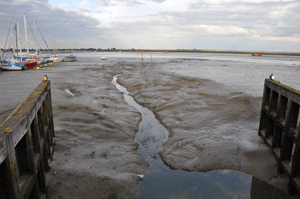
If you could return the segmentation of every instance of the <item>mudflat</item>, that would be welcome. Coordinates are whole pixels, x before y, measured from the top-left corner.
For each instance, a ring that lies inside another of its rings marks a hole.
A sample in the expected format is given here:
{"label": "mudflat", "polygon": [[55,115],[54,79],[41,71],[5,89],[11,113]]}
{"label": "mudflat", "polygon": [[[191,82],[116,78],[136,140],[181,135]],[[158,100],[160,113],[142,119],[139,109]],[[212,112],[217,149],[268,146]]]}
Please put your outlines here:
{"label": "mudflat", "polygon": [[[286,188],[287,180],[286,176],[277,174],[277,164],[269,150],[257,133],[261,106],[261,97],[255,97],[242,92],[236,92],[229,87],[209,79],[205,79],[183,76],[164,70],[164,64],[181,64],[176,60],[156,62],[144,61],[134,58],[116,58],[103,61],[98,57],[83,57],[78,62],[70,63],[58,63],[38,71],[34,70],[12,74],[0,73],[4,77],[0,82],[8,80],[13,76],[16,80],[27,84],[26,89],[19,89],[21,94],[15,99],[10,101],[2,100],[1,115],[2,121],[26,96],[31,90],[32,85],[42,80],[43,75],[47,74],[51,82],[55,135],[54,155],[50,164],[51,170],[47,175],[48,198],[137,198],[139,194],[138,185],[139,181],[138,174],[143,174],[149,165],[137,153],[137,145],[134,140],[141,117],[138,111],[126,103],[121,92],[117,90],[111,82],[114,75],[118,75],[118,83],[127,88],[131,95],[137,102],[153,111],[157,118],[169,131],[169,136],[160,155],[169,168],[203,172],[213,170],[225,169],[241,171],[269,183],[282,190]],[[14,85],[8,85],[1,90],[15,88],[19,83],[14,81]],[[12,97],[12,93],[8,93],[7,99]]]}
{"label": "mudflat", "polygon": [[172,169],[180,169],[188,171],[197,171],[202,172],[226,169],[240,171],[246,173],[266,182],[282,190],[286,188],[288,180],[286,176],[277,174],[277,163],[267,147],[257,133],[260,116],[260,111],[262,98],[252,96],[242,92],[238,92],[234,91],[229,87],[211,80],[183,76],[163,70],[162,66],[145,62],[126,71],[119,78],[119,83],[127,89],[137,102],[153,111],[162,124],[169,130],[169,137],[165,144],[161,153],[162,160]]}

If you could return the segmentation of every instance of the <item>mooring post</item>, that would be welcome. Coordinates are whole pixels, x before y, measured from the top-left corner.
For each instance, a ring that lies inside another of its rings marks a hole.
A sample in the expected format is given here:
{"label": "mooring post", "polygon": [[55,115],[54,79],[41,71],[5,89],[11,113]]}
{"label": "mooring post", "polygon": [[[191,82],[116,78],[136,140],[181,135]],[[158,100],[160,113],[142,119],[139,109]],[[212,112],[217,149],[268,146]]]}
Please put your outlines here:
{"label": "mooring post", "polygon": [[32,122],[31,127],[32,138],[34,143],[34,150],[36,154],[41,153],[41,152],[40,135],[38,123],[38,114],[35,114],[35,117]]}
{"label": "mooring post", "polygon": [[5,130],[7,153],[7,161],[6,169],[7,167],[8,176],[10,183],[10,193],[12,198],[17,198],[19,190],[18,181],[19,173],[18,175],[17,164],[17,160],[14,146],[13,145],[13,141],[12,136],[11,129],[7,129]]}
{"label": "mooring post", "polygon": [[[281,153],[280,160],[283,164],[287,163],[285,162],[290,160],[290,159],[292,148],[292,143],[293,143],[290,137],[291,135],[289,131],[291,116],[290,118],[291,104],[291,99],[289,99],[288,102],[288,107],[286,113],[287,111],[286,117],[284,130],[284,134],[282,148]],[[281,171],[280,168],[279,171]]]}
{"label": "mooring post", "polygon": [[[297,175],[297,170],[299,169],[300,163],[300,147],[298,144],[295,149],[292,162],[291,175],[292,176],[289,180],[288,186],[288,190],[287,191],[289,195],[291,195],[297,192],[297,190],[293,184],[293,177],[296,177]],[[298,138],[297,139],[299,144],[300,139]]]}
{"label": "mooring post", "polygon": [[49,88],[47,98],[48,96],[47,102],[48,100],[49,108],[49,119],[50,121],[49,126],[50,142],[52,148],[51,153],[51,157],[53,153],[54,141],[54,127],[53,118],[52,103],[51,95],[50,82],[49,83]]}
{"label": "mooring post", "polygon": [[[31,129],[30,126],[27,125],[28,129],[28,130],[25,136],[26,136],[27,155],[28,159],[29,167],[29,175],[33,175],[34,179],[35,182],[37,182],[37,175],[36,177],[37,171],[35,161],[35,155],[33,150],[32,135]],[[39,191],[38,185],[37,183],[34,183],[32,188],[34,192],[34,199],[39,199]],[[31,123],[31,122],[28,115],[27,116],[27,124],[32,124]],[[27,191],[25,197],[28,198],[30,193],[30,191]]]}
{"label": "mooring post", "polygon": [[48,116],[47,110],[47,106],[46,102],[47,96],[46,96],[45,100],[42,106],[43,117],[42,120],[43,128],[44,132],[45,148],[45,155],[47,162],[46,160],[47,164],[44,166],[46,166],[45,171],[49,171],[50,169],[48,161],[49,161],[49,157],[51,157],[50,149],[49,136],[49,126],[48,126],[49,124],[47,120],[48,119],[47,114]]}
{"label": "mooring post", "polygon": [[44,167],[45,171],[49,171],[50,169],[48,162],[49,151],[48,150],[48,144],[47,135],[45,129],[46,122],[45,119],[45,111],[44,104],[43,102],[39,110],[39,124],[40,130],[39,128],[42,137],[43,145],[43,149],[42,147],[43,153],[43,157]]}

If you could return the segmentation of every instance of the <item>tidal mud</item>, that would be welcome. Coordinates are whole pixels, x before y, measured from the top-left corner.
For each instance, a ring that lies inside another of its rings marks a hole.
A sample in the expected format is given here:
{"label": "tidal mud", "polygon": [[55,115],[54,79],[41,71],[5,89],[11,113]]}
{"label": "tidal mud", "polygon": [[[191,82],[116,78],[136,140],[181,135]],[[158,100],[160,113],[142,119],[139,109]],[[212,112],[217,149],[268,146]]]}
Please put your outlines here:
{"label": "tidal mud", "polygon": [[[259,121],[261,104],[262,97],[255,97],[241,91],[237,92],[236,90],[212,80],[183,76],[163,70],[161,65],[141,61],[139,64],[132,67],[119,76],[118,82],[128,89],[128,90],[138,103],[150,109],[168,130],[170,134],[161,154],[163,160],[171,169],[180,169],[188,171],[195,171],[204,172],[214,170],[233,170],[240,171],[253,176],[268,183],[282,190],[286,189],[288,178],[284,175],[278,175],[277,170],[277,163],[267,147],[257,133]],[[172,61],[172,65],[181,64],[181,62]]]}
{"label": "tidal mud", "polygon": [[139,180],[137,174],[143,173],[149,165],[136,153],[137,145],[133,140],[139,124],[140,118],[140,114],[123,100],[122,93],[117,90],[111,82],[113,76],[119,69],[115,66],[95,66],[94,61],[89,65],[89,59],[80,64],[87,66],[75,68],[70,71],[65,71],[50,79],[53,81],[53,102],[55,130],[56,135],[55,140],[54,156],[51,165],[51,171],[47,178],[49,190],[49,198],[134,198],[138,197],[138,184]]}
{"label": "tidal mud", "polygon": [[[163,161],[169,168],[190,171],[234,170],[244,172],[279,188],[284,191],[288,182],[286,176],[277,174],[277,165],[274,158],[257,133],[260,113],[261,97],[231,87],[211,79],[181,75],[174,72],[183,64],[189,66],[188,60],[157,58],[153,56],[153,62],[148,59],[141,60],[136,53],[122,57],[106,55],[107,60],[103,61],[100,54],[80,57],[78,62],[66,63],[57,63],[39,71],[33,70],[10,73],[0,71],[1,95],[0,118],[2,122],[18,104],[42,81],[43,75],[47,74],[51,83],[55,133],[55,142],[53,159],[50,164],[51,170],[47,176],[48,198],[139,198],[139,182],[138,174],[143,174],[149,166],[137,152],[138,146],[134,140],[141,118],[141,114],[123,99],[123,94],[111,83],[113,76],[118,75],[118,83],[126,87],[136,102],[151,110],[164,127],[168,129],[169,135],[160,154]],[[229,60],[226,65],[230,64]]]}

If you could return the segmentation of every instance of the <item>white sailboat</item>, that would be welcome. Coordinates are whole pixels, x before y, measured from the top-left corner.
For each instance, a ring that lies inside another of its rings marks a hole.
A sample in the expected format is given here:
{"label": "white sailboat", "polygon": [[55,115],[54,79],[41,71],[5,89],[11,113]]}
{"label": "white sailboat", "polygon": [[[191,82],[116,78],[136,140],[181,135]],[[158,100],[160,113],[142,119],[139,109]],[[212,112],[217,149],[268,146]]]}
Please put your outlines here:
{"label": "white sailboat", "polygon": [[[25,68],[24,62],[23,64],[21,60],[20,60],[12,58],[10,59],[2,60],[2,49],[1,52],[1,69],[4,70],[13,71],[26,69]],[[17,37],[19,32],[17,32],[18,26],[18,20],[16,25],[15,23],[15,25],[14,29],[12,23],[11,26],[11,35],[13,47],[13,56],[19,55],[16,53],[18,45]],[[16,38],[16,42],[15,44],[15,40]],[[20,42],[20,40],[18,41]],[[20,47],[20,43],[19,44]],[[21,49],[20,50],[21,52]]]}
{"label": "white sailboat", "polygon": [[18,63],[12,62],[10,63],[13,65],[4,65],[6,66],[2,65],[1,68],[2,70],[11,71],[19,71],[23,70],[23,67],[19,65],[16,64]]}
{"label": "white sailboat", "polygon": [[36,50],[35,54],[30,54],[29,59],[33,61],[36,61],[38,65],[39,64],[40,64],[44,62],[44,60],[43,55],[42,57],[39,53],[38,42],[36,32],[36,26],[35,19],[33,19],[34,29],[34,38],[36,45]]}
{"label": "white sailboat", "polygon": [[27,22],[26,24],[27,19],[25,14],[23,14],[24,23],[25,29],[26,47],[27,51],[26,52],[27,57],[26,62],[24,62],[27,68],[30,68],[28,67],[32,68],[36,66],[37,64],[36,60],[29,57],[29,47],[27,33]]}
{"label": "white sailboat", "polygon": [[53,56],[48,59],[54,62],[61,62],[64,60],[62,58],[58,56],[57,51],[55,44],[55,41],[53,37],[54,49],[54,55],[51,55]]}

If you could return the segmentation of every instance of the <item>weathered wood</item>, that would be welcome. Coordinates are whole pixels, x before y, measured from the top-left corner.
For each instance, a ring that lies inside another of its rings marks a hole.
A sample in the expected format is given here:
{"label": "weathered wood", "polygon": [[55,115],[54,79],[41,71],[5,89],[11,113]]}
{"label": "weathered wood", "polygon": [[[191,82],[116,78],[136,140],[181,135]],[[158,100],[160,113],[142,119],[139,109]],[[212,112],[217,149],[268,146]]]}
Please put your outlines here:
{"label": "weathered wood", "polygon": [[0,165],[6,164],[0,168],[6,168],[4,172],[7,179],[7,185],[9,188],[9,197],[15,199],[37,198],[36,199],[46,195],[46,186],[45,169],[49,170],[48,160],[52,155],[51,147],[53,147],[54,126],[52,113],[51,94],[50,81],[44,81],[37,86],[0,126]]}
{"label": "weathered wood", "polygon": [[265,81],[259,129],[258,133],[263,139],[267,145],[271,148],[272,152],[278,163],[278,169],[279,173],[283,172],[287,174],[289,178],[288,189],[288,193],[292,194],[295,192],[300,192],[300,138],[299,134],[300,132],[299,116],[300,102],[300,91],[294,89],[285,85],[284,85],[277,81],[266,79]]}

